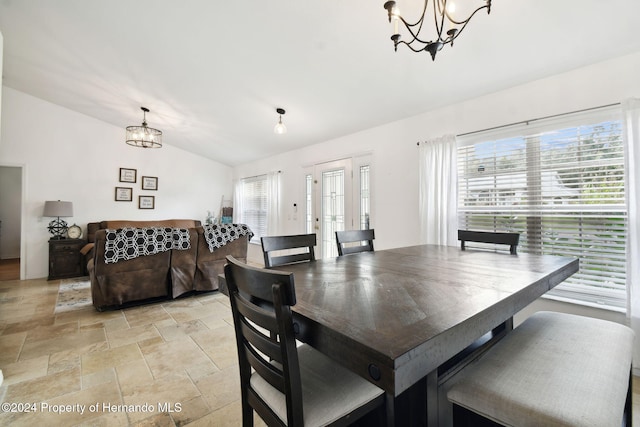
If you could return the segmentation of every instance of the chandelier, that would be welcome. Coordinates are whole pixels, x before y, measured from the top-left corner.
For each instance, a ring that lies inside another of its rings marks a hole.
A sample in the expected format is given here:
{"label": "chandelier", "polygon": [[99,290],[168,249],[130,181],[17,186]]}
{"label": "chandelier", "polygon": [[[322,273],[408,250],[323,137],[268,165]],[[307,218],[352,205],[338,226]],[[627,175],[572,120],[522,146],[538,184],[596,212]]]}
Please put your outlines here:
{"label": "chandelier", "polygon": [[[487,14],[490,14],[491,0],[480,0],[485,4],[468,13],[466,19],[459,18],[465,11],[458,11],[456,5],[453,0],[432,0],[433,18],[427,17],[429,0],[424,0],[424,6],[421,17],[413,24],[406,21],[400,14],[395,1],[387,1],[383,7],[388,11],[389,23],[393,22],[393,33],[392,38],[396,52],[399,44],[404,44],[415,52],[428,51],[434,61],[437,52],[447,44],[453,46],[453,42],[462,32],[473,16],[482,9],[487,9]],[[424,23],[426,29],[425,19],[433,19],[435,34],[427,36],[421,34]],[[401,40],[401,36],[399,32],[399,21],[403,24],[410,36],[410,41]],[[464,0],[465,4],[472,0]]]}
{"label": "chandelier", "polygon": [[143,112],[143,121],[141,126],[128,126],[126,129],[126,143],[132,146],[146,148],[162,148],[162,133],[160,130],[148,127],[146,120],[146,114],[150,110],[144,107],[140,107]]}

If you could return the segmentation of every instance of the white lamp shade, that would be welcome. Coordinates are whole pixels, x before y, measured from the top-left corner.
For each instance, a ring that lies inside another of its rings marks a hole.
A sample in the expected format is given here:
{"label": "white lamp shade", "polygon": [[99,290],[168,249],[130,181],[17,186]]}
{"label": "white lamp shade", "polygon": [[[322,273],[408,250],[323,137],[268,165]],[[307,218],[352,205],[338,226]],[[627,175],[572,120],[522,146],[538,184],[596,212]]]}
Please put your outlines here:
{"label": "white lamp shade", "polygon": [[59,201],[46,201],[44,206],[43,215],[45,217],[69,217],[73,216],[73,206],[72,202],[57,200]]}

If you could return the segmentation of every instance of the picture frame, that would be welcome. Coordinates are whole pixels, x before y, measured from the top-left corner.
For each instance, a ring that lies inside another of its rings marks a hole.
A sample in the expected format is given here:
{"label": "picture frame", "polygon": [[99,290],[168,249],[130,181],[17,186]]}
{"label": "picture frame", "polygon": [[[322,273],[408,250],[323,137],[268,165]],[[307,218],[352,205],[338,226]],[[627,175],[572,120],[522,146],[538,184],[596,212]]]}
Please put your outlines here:
{"label": "picture frame", "polygon": [[146,196],[148,195],[142,196],[143,195],[139,196],[139,204],[138,208],[141,209],[154,209],[155,207],[155,196]]}
{"label": "picture frame", "polygon": [[158,179],[157,177],[147,176],[142,176],[141,179],[141,186],[142,190],[151,190],[155,191],[158,190]]}
{"label": "picture frame", "polygon": [[119,182],[136,183],[137,179],[137,169],[121,168],[119,170]]}
{"label": "picture frame", "polygon": [[115,187],[115,201],[122,201],[131,202],[132,200],[133,188],[131,187]]}

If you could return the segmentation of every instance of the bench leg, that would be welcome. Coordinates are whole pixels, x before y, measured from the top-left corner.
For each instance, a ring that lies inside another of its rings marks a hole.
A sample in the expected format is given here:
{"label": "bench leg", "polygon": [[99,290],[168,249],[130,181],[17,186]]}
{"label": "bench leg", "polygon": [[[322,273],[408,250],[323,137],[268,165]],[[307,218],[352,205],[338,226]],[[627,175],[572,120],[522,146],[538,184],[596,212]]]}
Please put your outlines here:
{"label": "bench leg", "polygon": [[634,372],[630,371],[629,382],[627,396],[624,410],[623,419],[623,426],[632,427],[632,417],[633,407],[632,403],[633,389],[633,373]]}

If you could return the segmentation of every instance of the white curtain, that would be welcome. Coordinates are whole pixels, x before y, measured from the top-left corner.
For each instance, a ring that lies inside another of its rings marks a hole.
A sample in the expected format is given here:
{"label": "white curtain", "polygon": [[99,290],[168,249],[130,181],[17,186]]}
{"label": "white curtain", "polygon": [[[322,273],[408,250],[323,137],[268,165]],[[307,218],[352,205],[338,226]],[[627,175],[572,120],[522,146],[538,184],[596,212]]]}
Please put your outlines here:
{"label": "white curtain", "polygon": [[281,192],[280,185],[281,187],[280,172],[278,171],[267,173],[267,235],[278,235],[280,224],[280,202]]}
{"label": "white curtain", "polygon": [[421,242],[427,244],[447,245],[452,246],[457,245],[457,159],[456,140],[454,135],[444,135],[444,136],[423,142],[419,147],[419,169],[420,189],[419,200],[420,228]]}
{"label": "white curtain", "polygon": [[640,223],[640,199],[639,195],[640,165],[640,99],[631,99],[623,102],[624,112],[624,130],[626,154],[625,159],[627,163],[626,168],[625,185],[628,221],[627,258],[626,266],[627,314],[630,324],[636,335],[633,363],[634,371],[638,371],[640,360]]}
{"label": "white curtain", "polygon": [[233,213],[233,223],[240,223],[242,220],[241,215],[243,206],[243,196],[242,192],[243,188],[242,181],[243,180],[239,179],[234,183],[234,191],[233,204],[234,208]]}

